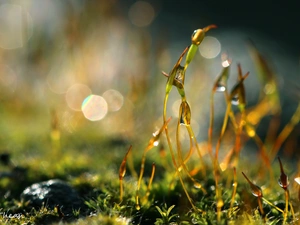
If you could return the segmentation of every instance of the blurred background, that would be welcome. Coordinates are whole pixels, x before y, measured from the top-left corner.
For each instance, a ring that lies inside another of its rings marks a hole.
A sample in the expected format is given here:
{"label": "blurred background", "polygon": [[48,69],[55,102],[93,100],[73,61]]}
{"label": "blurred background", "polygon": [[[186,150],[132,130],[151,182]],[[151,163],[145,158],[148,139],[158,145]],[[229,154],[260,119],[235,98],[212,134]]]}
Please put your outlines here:
{"label": "blurred background", "polygon": [[[0,95],[1,133],[0,140],[1,148],[24,154],[38,154],[41,149],[41,143],[47,143],[51,130],[56,129],[61,132],[62,140],[68,140],[68,145],[81,149],[99,149],[103,143],[109,141],[124,148],[124,144],[146,143],[156,129],[162,125],[162,111],[166,78],[162,75],[161,71],[169,72],[184,48],[190,44],[190,37],[194,30],[215,23],[219,28],[209,31],[188,71],[186,80],[187,96],[192,109],[193,125],[199,141],[207,140],[207,132],[209,117],[209,97],[213,82],[222,69],[221,60],[222,53],[226,53],[233,61],[229,86],[233,85],[237,78],[236,63],[241,63],[244,72],[251,71],[246,83],[247,98],[249,106],[254,105],[258,99],[260,86],[247,45],[248,40],[252,40],[271,65],[275,73],[281,93],[281,102],[283,106],[282,123],[286,123],[292,115],[300,98],[300,76],[299,69],[300,44],[300,14],[295,11],[296,6],[285,3],[268,3],[248,1],[198,1],[154,0],[144,1],[100,0],[96,1],[80,0],[0,0]],[[168,108],[168,116],[178,117],[179,95],[173,90]],[[225,109],[224,96],[216,96],[217,126],[220,126]],[[300,132],[298,126],[294,137],[300,137]]]}

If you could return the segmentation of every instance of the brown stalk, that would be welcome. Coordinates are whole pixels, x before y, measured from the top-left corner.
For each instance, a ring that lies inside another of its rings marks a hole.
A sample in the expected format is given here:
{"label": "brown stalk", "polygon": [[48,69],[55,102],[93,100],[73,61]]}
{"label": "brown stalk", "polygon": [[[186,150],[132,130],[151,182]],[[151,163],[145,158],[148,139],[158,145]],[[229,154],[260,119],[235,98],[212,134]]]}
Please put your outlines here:
{"label": "brown stalk", "polygon": [[119,171],[119,175],[120,191],[120,202],[122,202],[123,198],[123,179],[126,173],[126,161],[130,151],[132,150],[132,146],[130,146],[125,155],[120,166]]}

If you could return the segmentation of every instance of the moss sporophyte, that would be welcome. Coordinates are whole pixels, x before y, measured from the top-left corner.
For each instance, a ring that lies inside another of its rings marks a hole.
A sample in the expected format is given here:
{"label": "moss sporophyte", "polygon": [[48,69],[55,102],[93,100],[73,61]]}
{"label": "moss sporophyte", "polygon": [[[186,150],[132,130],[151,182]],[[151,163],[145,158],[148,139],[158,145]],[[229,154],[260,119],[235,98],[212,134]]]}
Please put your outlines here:
{"label": "moss sporophyte", "polygon": [[[209,30],[217,26],[210,25],[202,29],[195,30],[191,37],[191,45],[185,48],[169,73],[162,72],[167,79],[163,104],[163,122],[161,128],[155,132],[146,147],[142,156],[141,165],[137,183],[135,200],[136,210],[142,210],[143,205],[149,205],[149,195],[155,202],[155,190],[150,190],[155,174],[155,163],[152,164],[151,174],[147,186],[143,179],[146,163],[146,153],[153,148],[161,145],[160,149],[166,149],[158,141],[165,139],[170,155],[174,171],[170,182],[173,184],[179,181],[181,187],[191,208],[187,213],[197,225],[207,219],[212,223],[227,224],[226,220],[238,224],[245,216],[252,223],[258,222],[257,212],[260,216],[260,220],[272,224],[279,221],[286,223],[299,221],[299,212],[294,211],[294,207],[299,210],[299,199],[296,199],[298,187],[294,185],[292,192],[294,196],[290,196],[288,177],[284,171],[284,167],[279,157],[280,173],[278,184],[284,191],[284,196],[278,198],[273,203],[263,195],[263,191],[272,198],[277,191],[274,187],[275,174],[272,163],[281,146],[299,122],[300,118],[300,102],[290,121],[284,126],[282,130],[272,143],[265,143],[259,136],[256,131],[261,120],[266,116],[277,117],[280,113],[279,89],[277,85],[276,80],[265,59],[253,44],[249,45],[251,55],[257,68],[256,74],[260,79],[262,88],[260,100],[254,107],[248,108],[246,94],[248,72],[242,73],[242,64],[237,64],[237,81],[230,91],[227,83],[232,67],[232,60],[226,55],[222,54],[222,70],[211,87],[210,102],[210,114],[207,145],[200,146],[196,138],[192,125],[192,112],[186,92],[185,81],[189,66],[193,61],[198,48]],[[241,151],[245,151],[244,147],[248,140],[253,140],[258,150],[256,163],[262,166],[258,177],[264,177],[265,182],[262,187],[255,184],[240,169],[239,161],[245,161],[241,156]],[[222,126],[215,145],[213,139],[215,104],[214,96],[218,93],[223,93],[226,107]],[[177,89],[181,102],[178,109],[178,116],[176,125],[170,123],[171,118],[167,119],[167,103],[173,87]],[[177,204],[170,206],[164,205],[162,209],[156,205],[158,211],[162,218],[156,220],[156,224],[166,224],[171,221],[178,221],[178,217],[170,216],[171,210],[179,211]],[[231,147],[227,146],[228,152],[220,156],[223,141],[226,141],[226,132],[233,132],[234,140]],[[120,201],[122,206],[123,190],[122,182],[125,174],[126,161],[130,147],[120,167]],[[182,127],[186,129],[189,139],[188,151],[183,151],[182,131]],[[257,197],[257,203],[253,202],[252,197],[243,191],[248,182],[252,196]],[[179,190],[177,185],[167,185],[169,194]],[[209,155],[211,162],[203,159],[205,153]],[[284,208],[278,203],[279,199],[285,202]],[[299,184],[299,176],[294,179]],[[241,178],[241,174],[246,179],[247,183]],[[185,56],[185,64],[181,64]],[[181,223],[188,222],[182,219]],[[134,170],[131,174],[137,174]],[[254,209],[249,211],[249,207]],[[267,169],[268,173],[263,172]]]}

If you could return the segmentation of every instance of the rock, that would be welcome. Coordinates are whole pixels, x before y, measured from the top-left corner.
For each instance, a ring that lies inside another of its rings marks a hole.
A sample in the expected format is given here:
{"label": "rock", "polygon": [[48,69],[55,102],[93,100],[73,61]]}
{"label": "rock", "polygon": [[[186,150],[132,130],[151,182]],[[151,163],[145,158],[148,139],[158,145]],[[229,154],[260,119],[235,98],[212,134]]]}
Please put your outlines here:
{"label": "rock", "polygon": [[77,210],[86,208],[83,201],[78,194],[75,189],[65,182],[61,180],[56,179],[52,179],[47,181],[33,184],[25,189],[21,195],[21,200],[25,201],[25,202],[29,201],[29,207],[40,208],[43,206],[45,206],[50,209],[52,209],[58,205],[61,209],[62,213],[67,214],[71,214],[73,210]]}
{"label": "rock", "polygon": [[1,153],[0,156],[0,163],[6,166],[8,166],[12,164],[11,162],[10,155],[9,153]]}

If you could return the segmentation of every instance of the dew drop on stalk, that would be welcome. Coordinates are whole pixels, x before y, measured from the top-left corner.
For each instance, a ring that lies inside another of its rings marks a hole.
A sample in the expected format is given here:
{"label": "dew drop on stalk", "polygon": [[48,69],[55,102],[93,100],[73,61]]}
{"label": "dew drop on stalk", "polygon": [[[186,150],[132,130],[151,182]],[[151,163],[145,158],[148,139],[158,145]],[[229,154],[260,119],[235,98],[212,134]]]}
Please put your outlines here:
{"label": "dew drop on stalk", "polygon": [[151,135],[154,136],[150,139],[148,145],[146,149],[148,150],[146,151],[148,151],[154,147],[158,146],[160,138],[161,133],[162,133],[171,119],[170,117],[163,126],[158,130]]}
{"label": "dew drop on stalk", "polygon": [[158,140],[153,142],[153,146],[158,146],[159,142]]}
{"label": "dew drop on stalk", "polygon": [[222,53],[221,57],[222,63],[221,62],[223,68],[229,67],[231,65],[232,61],[229,57],[227,53]]}
{"label": "dew drop on stalk", "polygon": [[200,44],[204,38],[205,34],[205,32],[201,29],[196,29],[198,30],[194,30],[193,35],[192,33],[191,38],[192,44],[199,45],[200,45]]}
{"label": "dew drop on stalk", "polygon": [[194,187],[197,189],[201,189],[202,187],[202,185],[200,183],[196,182],[194,182]]}
{"label": "dew drop on stalk", "polygon": [[153,132],[153,136],[150,140],[147,147],[149,150],[154,147],[158,146],[159,142],[160,133],[156,133],[158,132],[154,133]]}
{"label": "dew drop on stalk", "polygon": [[200,31],[200,29],[197,29],[196,31],[195,29],[191,36],[192,40],[194,38],[198,31]]}
{"label": "dew drop on stalk", "polygon": [[234,96],[233,98],[232,96],[231,103],[234,105],[238,105],[239,103],[239,97],[238,96]]}
{"label": "dew drop on stalk", "polygon": [[251,190],[252,194],[256,197],[262,197],[263,195],[262,196],[262,191],[260,187],[256,185],[252,186],[251,185]]}
{"label": "dew drop on stalk", "polygon": [[232,63],[228,60],[224,60],[222,63],[223,68],[224,67],[226,67],[230,66],[230,63]]}
{"label": "dew drop on stalk", "polygon": [[226,90],[226,86],[224,84],[220,83],[218,83],[216,87],[216,91],[219,92],[224,92]]}
{"label": "dew drop on stalk", "polygon": [[248,182],[250,186],[251,190],[251,192],[254,196],[259,198],[263,197],[263,194],[261,188],[250,181],[246,175],[242,172],[243,175]]}

